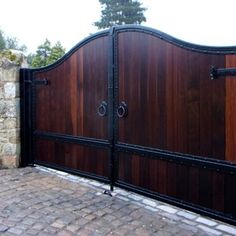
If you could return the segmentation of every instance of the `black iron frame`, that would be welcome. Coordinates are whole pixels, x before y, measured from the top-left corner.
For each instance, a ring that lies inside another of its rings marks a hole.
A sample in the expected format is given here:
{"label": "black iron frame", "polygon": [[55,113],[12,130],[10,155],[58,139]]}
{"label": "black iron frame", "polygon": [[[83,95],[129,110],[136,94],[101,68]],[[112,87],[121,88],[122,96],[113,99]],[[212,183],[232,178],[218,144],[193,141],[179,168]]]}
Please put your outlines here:
{"label": "black iron frame", "polygon": [[[152,35],[184,49],[209,54],[236,54],[236,47],[211,47],[192,44],[179,40],[157,30],[141,26],[127,25],[113,27],[109,30],[102,31],[87,38],[73,48],[62,58],[54,64],[43,68],[35,69],[21,69],[20,73],[21,93],[21,166],[39,164],[64,171],[99,180],[110,184],[112,191],[114,186],[119,186],[142,194],[151,197],[188,209],[234,224],[236,224],[236,219],[229,215],[222,214],[218,212],[198,206],[173,198],[166,196],[135,186],[123,182],[118,179],[119,159],[119,153],[137,154],[149,158],[161,159],[170,162],[175,162],[179,164],[209,169],[234,175],[236,174],[236,164],[228,162],[202,157],[187,155],[134,145],[119,143],[118,130],[119,119],[116,114],[116,109],[119,104],[119,97],[118,88],[119,90],[117,53],[118,47],[118,34],[124,32],[141,32]],[[83,137],[76,137],[68,135],[60,135],[55,133],[41,132],[36,131],[35,127],[36,117],[35,118],[36,111],[35,82],[34,72],[45,71],[55,68],[62,63],[81,47],[95,39],[104,36],[109,36],[108,75],[108,140],[100,140]],[[35,138],[54,140],[54,141],[59,142],[75,143],[79,145],[88,146],[95,148],[100,148],[108,150],[110,158],[109,165],[109,177],[98,176],[91,173],[87,173],[76,170],[37,161],[34,160],[36,150],[35,145]],[[218,69],[217,76],[222,74]],[[210,76],[211,68],[209,68],[209,78]]]}

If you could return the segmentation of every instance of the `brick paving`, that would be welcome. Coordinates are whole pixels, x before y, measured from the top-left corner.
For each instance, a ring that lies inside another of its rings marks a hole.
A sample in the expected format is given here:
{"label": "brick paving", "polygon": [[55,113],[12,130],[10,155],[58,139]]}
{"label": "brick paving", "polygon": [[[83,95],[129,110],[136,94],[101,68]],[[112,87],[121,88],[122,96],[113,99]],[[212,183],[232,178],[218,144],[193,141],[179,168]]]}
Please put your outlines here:
{"label": "brick paving", "polygon": [[102,193],[108,186],[93,180],[86,179],[71,175],[62,172],[40,167],[33,168],[28,167],[26,168],[6,170],[0,170],[0,235],[57,235],[61,236],[80,235],[115,235],[119,236],[128,235],[151,235],[164,236],[175,235],[188,236],[197,235],[201,236],[206,235],[236,235],[236,227],[208,218],[199,215],[146,197],[116,188],[113,194],[113,198]]}

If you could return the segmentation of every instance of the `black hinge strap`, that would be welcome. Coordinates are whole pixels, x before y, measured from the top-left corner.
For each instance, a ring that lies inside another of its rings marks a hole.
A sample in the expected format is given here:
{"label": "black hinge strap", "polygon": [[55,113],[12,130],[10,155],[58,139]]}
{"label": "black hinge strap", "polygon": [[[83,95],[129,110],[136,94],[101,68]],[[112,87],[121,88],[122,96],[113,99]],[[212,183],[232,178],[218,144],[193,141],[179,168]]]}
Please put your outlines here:
{"label": "black hinge strap", "polygon": [[220,76],[236,76],[236,68],[217,68],[213,66],[211,69],[210,74],[211,79],[214,80],[212,79],[216,79]]}
{"label": "black hinge strap", "polygon": [[26,83],[28,83],[32,85],[48,85],[49,83],[49,81],[45,78],[43,79],[29,80],[23,81]]}

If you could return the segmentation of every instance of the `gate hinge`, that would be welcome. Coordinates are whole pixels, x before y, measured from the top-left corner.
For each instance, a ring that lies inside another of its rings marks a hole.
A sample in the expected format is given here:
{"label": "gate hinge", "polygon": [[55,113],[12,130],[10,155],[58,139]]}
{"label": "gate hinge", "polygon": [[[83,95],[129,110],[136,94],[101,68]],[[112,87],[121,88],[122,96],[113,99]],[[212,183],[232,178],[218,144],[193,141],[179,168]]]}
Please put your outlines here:
{"label": "gate hinge", "polygon": [[210,76],[212,80],[216,79],[220,76],[236,76],[236,68],[217,68],[214,66],[213,65],[210,72]]}

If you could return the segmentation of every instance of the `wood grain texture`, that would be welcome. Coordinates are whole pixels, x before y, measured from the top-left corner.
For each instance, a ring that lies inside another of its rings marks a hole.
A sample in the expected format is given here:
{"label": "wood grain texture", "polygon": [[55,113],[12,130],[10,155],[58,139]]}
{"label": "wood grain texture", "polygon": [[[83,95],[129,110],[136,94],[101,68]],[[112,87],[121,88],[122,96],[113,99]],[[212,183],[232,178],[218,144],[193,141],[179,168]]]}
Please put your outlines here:
{"label": "wood grain texture", "polygon": [[[44,71],[34,73],[34,79],[49,79],[49,86],[36,86],[35,114],[36,118],[35,130],[46,132],[99,139],[108,140],[108,126],[111,143],[109,148],[103,149],[60,142],[58,140],[50,141],[35,137],[36,157],[38,161],[105,177],[109,176],[109,158],[114,154],[117,161],[113,171],[117,170],[115,181],[124,182],[148,191],[155,192],[163,196],[167,196],[178,201],[227,214],[235,218],[236,214],[235,202],[236,194],[235,187],[236,179],[235,174],[216,169],[203,162],[192,165],[183,161],[184,157],[199,158],[205,157],[217,160],[236,162],[236,80],[224,77],[214,80],[210,80],[210,70],[213,65],[219,68],[227,68],[236,67],[236,56],[191,51],[144,32],[129,32],[114,33],[116,38],[114,48],[109,48],[110,42],[107,36],[99,37],[82,46],[57,67]],[[108,100],[108,73],[111,78],[114,69],[114,85],[119,84],[115,96],[110,99],[109,107],[113,109],[112,104],[119,104],[123,101],[127,104],[128,114],[124,119],[110,116],[100,117],[97,113],[97,109],[101,102]],[[117,64],[113,66],[108,60],[112,55],[114,49],[116,58],[112,58]],[[141,155],[129,153],[132,148],[136,150]],[[153,156],[142,147],[151,148]],[[173,154],[177,158],[167,159]],[[154,153],[153,149],[158,149],[158,153]],[[161,156],[162,150],[166,154]]]}
{"label": "wood grain texture", "polygon": [[224,80],[211,81],[209,75],[211,66],[224,67],[225,60],[223,55],[217,55],[205,54],[186,50],[170,44],[158,38],[144,33],[136,32],[122,33],[118,34],[118,70],[119,92],[119,102],[124,101],[127,103],[129,112],[127,117],[119,120],[119,142],[151,147],[176,152],[219,159],[225,159],[225,84]]}
{"label": "wood grain texture", "polygon": [[53,164],[61,167],[65,167],[72,170],[78,170],[83,172],[90,173],[100,176],[108,177],[108,170],[109,156],[107,150],[98,149],[90,147],[82,146],[74,144],[64,143],[52,141],[38,139],[36,142],[36,161],[39,161],[45,164]]}
{"label": "wood grain texture", "polygon": [[205,168],[199,167],[192,167],[183,164],[150,158],[143,156],[119,153],[117,156],[119,160],[118,180],[146,190],[151,191],[174,198],[179,201],[187,202],[196,206],[202,207],[230,215],[235,218],[236,214],[235,202],[236,196],[235,186],[236,180],[236,174],[228,174]]}
{"label": "wood grain texture", "polygon": [[[229,75],[226,80],[226,159],[227,161],[236,162],[236,91],[236,81],[235,77],[230,77]],[[226,58],[226,68],[236,68],[236,56],[234,55],[227,55]]]}
{"label": "wood grain texture", "polygon": [[100,139],[107,139],[107,117],[100,117],[97,113],[97,109],[102,101],[107,101],[108,51],[107,45],[108,41],[107,37],[101,37],[85,45],[73,54],[70,58],[54,69],[44,72],[38,72],[34,74],[34,79],[41,79],[46,78],[50,81],[48,86],[36,86],[36,129],[40,131],[45,131],[71,135],[88,137]]}

